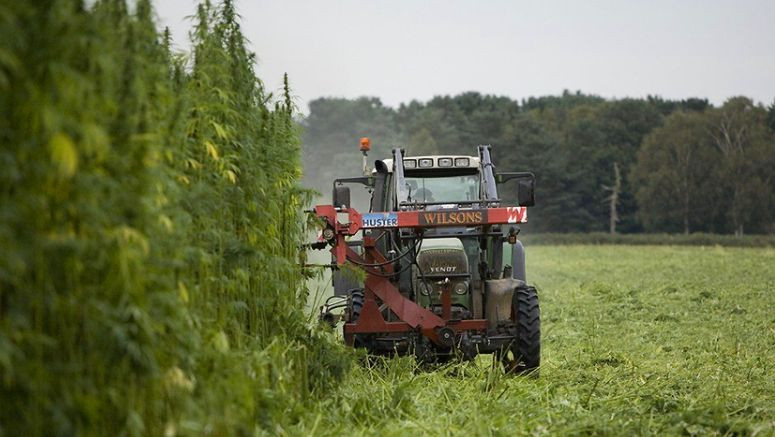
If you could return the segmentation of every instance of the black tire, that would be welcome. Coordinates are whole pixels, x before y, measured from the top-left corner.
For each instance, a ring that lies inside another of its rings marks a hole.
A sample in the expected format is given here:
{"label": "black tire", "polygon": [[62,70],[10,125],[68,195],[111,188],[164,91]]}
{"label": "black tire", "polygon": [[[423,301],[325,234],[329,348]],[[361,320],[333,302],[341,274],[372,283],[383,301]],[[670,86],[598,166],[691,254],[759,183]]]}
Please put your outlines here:
{"label": "black tire", "polygon": [[[349,322],[351,323],[356,322],[359,318],[364,304],[365,296],[363,288],[355,288],[347,291],[349,298],[349,303],[348,307],[349,315]],[[365,347],[368,351],[368,345],[366,341],[366,337],[362,334],[355,334],[353,340],[353,346],[357,348],[361,348]]]}
{"label": "black tire", "polygon": [[350,295],[349,309],[350,313],[350,317],[349,321],[353,322],[357,321],[359,317],[364,304],[365,297],[364,292],[362,288],[349,289],[347,293]]}
{"label": "black tire", "polygon": [[538,376],[538,369],[540,365],[541,337],[540,330],[540,308],[536,289],[530,286],[522,285],[515,289],[512,304],[512,308],[516,326],[516,338],[511,344],[508,352],[503,359],[506,372],[519,374],[528,373],[534,376]]}

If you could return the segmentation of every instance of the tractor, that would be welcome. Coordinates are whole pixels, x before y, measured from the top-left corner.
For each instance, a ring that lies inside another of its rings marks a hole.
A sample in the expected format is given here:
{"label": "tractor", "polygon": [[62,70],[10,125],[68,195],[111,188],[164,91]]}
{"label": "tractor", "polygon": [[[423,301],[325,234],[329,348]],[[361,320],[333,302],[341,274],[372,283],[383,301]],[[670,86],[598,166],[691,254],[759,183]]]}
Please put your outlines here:
{"label": "tractor", "polygon": [[[373,170],[367,167],[368,138],[361,140],[364,175],[337,179],[333,182],[333,204],[317,206],[309,212],[317,216],[321,225],[320,238],[312,246],[316,249],[331,248],[334,294],[321,307],[321,319],[335,325],[343,321],[343,341],[372,355],[414,355],[422,363],[442,363],[455,359],[472,359],[479,354],[493,354],[509,373],[536,373],[540,363],[540,314],[537,290],[526,283],[525,250],[518,237],[520,223],[527,222],[527,207],[534,205],[535,176],[528,172],[497,172],[491,158],[491,146],[478,146],[477,156],[436,155],[432,156],[407,156],[402,148],[393,149],[391,159],[375,160]],[[350,188],[352,184],[362,185],[370,196],[369,211],[361,213],[351,206]],[[366,278],[356,281],[341,268],[345,265],[364,271]]]}

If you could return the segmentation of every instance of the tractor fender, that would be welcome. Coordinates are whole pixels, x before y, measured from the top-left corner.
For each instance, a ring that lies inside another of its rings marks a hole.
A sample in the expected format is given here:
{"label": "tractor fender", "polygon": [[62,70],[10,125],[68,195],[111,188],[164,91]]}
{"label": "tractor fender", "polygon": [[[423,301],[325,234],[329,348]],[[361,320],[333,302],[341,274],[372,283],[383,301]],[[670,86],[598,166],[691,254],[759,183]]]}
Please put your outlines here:
{"label": "tractor fender", "polygon": [[517,240],[515,244],[512,247],[511,261],[512,269],[512,278],[520,280],[526,282],[526,273],[525,254],[525,250],[523,245],[520,240]]}
{"label": "tractor fender", "polygon": [[524,282],[520,280],[512,278],[501,278],[503,279],[485,280],[485,300],[486,304],[485,313],[489,328],[494,329],[498,326],[499,322],[510,321],[512,316],[512,306],[513,296],[516,289],[525,286]]}

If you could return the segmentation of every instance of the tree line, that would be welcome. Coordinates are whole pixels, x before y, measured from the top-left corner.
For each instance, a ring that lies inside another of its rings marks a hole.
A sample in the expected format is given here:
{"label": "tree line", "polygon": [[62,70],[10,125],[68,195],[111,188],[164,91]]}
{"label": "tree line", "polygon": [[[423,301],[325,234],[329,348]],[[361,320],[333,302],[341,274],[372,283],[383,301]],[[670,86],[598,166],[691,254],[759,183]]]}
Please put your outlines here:
{"label": "tree line", "polygon": [[701,98],[671,100],[653,96],[645,98],[606,99],[593,95],[566,91],[557,96],[532,97],[519,101],[506,97],[469,92],[453,96],[438,96],[426,102],[413,101],[394,108],[383,105],[378,98],[364,97],[356,99],[322,98],[310,101],[308,115],[302,119],[305,183],[328,193],[333,178],[360,173],[360,162],[355,144],[360,136],[370,136],[374,145],[373,157],[388,157],[392,147],[403,147],[411,154],[474,154],[478,144],[492,144],[495,163],[501,171],[533,171],[537,178],[537,206],[531,210],[529,229],[544,232],[603,232],[734,233],[775,233],[775,102],[767,107],[746,97],[732,97],[718,107]]}
{"label": "tree line", "polygon": [[174,53],[170,35],[155,28],[151,1],[96,0],[44,0],[33,2],[0,2],[0,400],[0,435],[99,435],[256,434],[290,427],[302,413],[301,403],[332,387],[346,364],[338,346],[307,326],[303,309],[307,297],[297,251],[307,232],[300,212],[310,195],[300,185],[300,141],[288,84],[278,96],[266,91],[254,70],[254,55],[248,51],[232,2],[200,2],[191,28],[192,53]]}

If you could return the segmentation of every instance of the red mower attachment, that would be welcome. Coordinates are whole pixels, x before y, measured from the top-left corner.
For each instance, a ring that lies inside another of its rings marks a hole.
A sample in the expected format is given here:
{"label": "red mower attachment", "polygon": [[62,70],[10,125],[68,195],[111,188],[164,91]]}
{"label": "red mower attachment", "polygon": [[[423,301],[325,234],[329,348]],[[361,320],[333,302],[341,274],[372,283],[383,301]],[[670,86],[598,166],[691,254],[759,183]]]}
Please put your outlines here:
{"label": "red mower attachment", "polygon": [[[337,208],[331,205],[319,205],[314,208],[315,215],[326,224],[321,237],[332,245],[331,251],[338,265],[343,265],[347,260],[366,271],[363,307],[357,321],[345,324],[344,333],[347,343],[353,345],[353,333],[390,333],[420,330],[422,334],[438,345],[451,347],[455,332],[465,330],[483,331],[487,326],[487,319],[451,320],[451,287],[445,287],[442,291],[442,318],[402,295],[386,276],[394,272],[391,263],[376,248],[374,239],[368,236],[363,239],[364,256],[360,255],[347,245],[346,237],[352,236],[364,229],[386,229],[409,228],[421,233],[426,229],[443,227],[482,226],[525,223],[527,219],[527,207],[425,211],[409,211],[361,214],[352,208]],[[385,321],[374,297],[378,298],[402,321],[392,322]],[[338,217],[346,217],[346,222],[340,222]]]}

